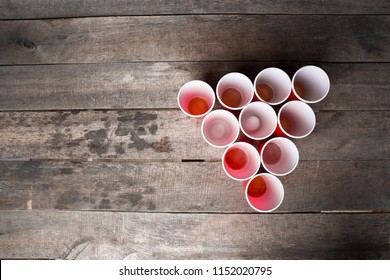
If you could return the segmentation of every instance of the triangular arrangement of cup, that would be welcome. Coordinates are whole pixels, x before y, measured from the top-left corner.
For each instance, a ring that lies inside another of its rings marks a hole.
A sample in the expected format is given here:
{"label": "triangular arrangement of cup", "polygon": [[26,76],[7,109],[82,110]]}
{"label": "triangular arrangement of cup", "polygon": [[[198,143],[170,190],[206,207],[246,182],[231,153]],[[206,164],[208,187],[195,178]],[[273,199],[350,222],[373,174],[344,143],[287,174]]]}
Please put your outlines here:
{"label": "triangular arrangement of cup", "polygon": [[[245,74],[234,72],[226,74],[219,81],[214,92],[213,88],[203,81],[193,80],[183,85],[179,91],[177,99],[179,106],[183,113],[190,117],[202,119],[201,132],[204,139],[212,147],[225,149],[222,158],[222,168],[231,179],[242,182],[248,204],[255,210],[259,212],[272,212],[280,206],[284,198],[284,187],[279,177],[290,174],[297,167],[299,159],[299,151],[292,140],[304,138],[311,134],[315,127],[316,121],[315,113],[309,105],[323,100],[328,94],[330,87],[330,80],[325,71],[316,66],[309,65],[301,68],[295,73],[292,79],[282,70],[274,67],[267,68],[258,73],[253,83]],[[216,98],[224,109],[214,109]]]}

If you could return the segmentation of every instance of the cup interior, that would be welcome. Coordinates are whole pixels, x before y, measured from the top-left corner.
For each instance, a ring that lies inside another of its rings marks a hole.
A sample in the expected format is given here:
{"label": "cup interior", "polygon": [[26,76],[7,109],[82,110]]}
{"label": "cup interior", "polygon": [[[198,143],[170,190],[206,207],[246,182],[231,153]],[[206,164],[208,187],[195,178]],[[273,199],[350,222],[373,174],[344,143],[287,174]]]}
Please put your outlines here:
{"label": "cup interior", "polygon": [[[260,167],[260,158],[259,154],[255,148],[251,145],[245,142],[236,142],[227,148],[224,153],[222,157],[222,164],[224,170],[228,176],[235,180],[242,181],[247,180],[253,176],[257,173]],[[229,154],[233,149],[238,150],[244,154],[245,159],[242,164],[243,165],[238,168],[233,167],[229,162]]]}
{"label": "cup interior", "polygon": [[[283,200],[284,196],[284,190],[283,185],[278,178],[271,174],[266,173],[262,173],[255,176],[250,180],[246,186],[245,193],[247,201],[251,207],[257,211],[262,212],[269,212],[273,211],[279,207]],[[259,178],[261,183],[259,185]]]}
{"label": "cup interior", "polygon": [[[282,70],[278,68],[270,67],[272,68],[267,68],[263,70],[259,73],[255,79],[254,84],[255,93],[258,98],[262,101],[270,104],[275,105],[283,103],[287,99],[291,92],[291,81],[288,75]],[[272,91],[272,98],[266,100],[258,90],[258,88],[261,84],[265,84],[265,85],[269,86]]]}
{"label": "cup interior", "polygon": [[236,141],[239,134],[239,124],[237,119],[232,113],[225,110],[215,110],[207,115],[202,122],[201,129],[202,135],[206,142],[215,147],[219,148],[223,148],[228,146]]}
{"label": "cup interior", "polygon": [[292,81],[294,94],[302,101],[309,103],[315,103],[320,101],[325,98],[329,91],[330,85],[330,81],[328,76],[325,71],[318,67],[309,65],[302,68],[298,70],[294,76]]}
{"label": "cup interior", "polygon": [[268,172],[277,176],[283,176],[288,174],[292,172],[296,167],[298,163],[299,159],[299,153],[297,148],[294,143],[290,140],[286,138],[281,137],[277,137],[270,140],[262,147],[261,154],[261,161],[264,167]]}
{"label": "cup interior", "polygon": [[[181,110],[187,115],[191,117],[202,117],[206,115],[211,111],[215,104],[215,95],[214,91],[211,86],[206,83],[202,81],[195,80],[187,83],[183,85],[179,91],[178,96],[178,103]],[[194,114],[190,109],[190,104],[196,98],[202,98],[206,102],[205,106],[207,107],[205,112],[201,114]]]}
{"label": "cup interior", "polygon": [[239,121],[241,129],[245,135],[254,140],[259,140],[264,139],[268,137],[275,131],[277,124],[277,116],[273,108],[269,105],[265,103],[261,102],[254,102],[249,104],[242,110],[240,114]]}
{"label": "cup interior", "polygon": [[[232,110],[237,110],[241,109],[252,101],[254,93],[253,85],[250,79],[246,76],[240,73],[235,72],[227,74],[220,79],[217,85],[216,91],[217,97],[220,103],[225,107]],[[240,93],[241,97],[241,101],[237,106],[233,107],[228,105],[224,102],[222,97],[224,92],[230,89],[235,89]]]}
{"label": "cup interior", "polygon": [[278,121],[279,125],[285,134],[290,137],[295,138],[302,138],[308,136],[314,129],[316,123],[316,119],[315,114],[311,107],[305,103],[300,101],[290,101],[283,106],[280,110],[278,114]]}

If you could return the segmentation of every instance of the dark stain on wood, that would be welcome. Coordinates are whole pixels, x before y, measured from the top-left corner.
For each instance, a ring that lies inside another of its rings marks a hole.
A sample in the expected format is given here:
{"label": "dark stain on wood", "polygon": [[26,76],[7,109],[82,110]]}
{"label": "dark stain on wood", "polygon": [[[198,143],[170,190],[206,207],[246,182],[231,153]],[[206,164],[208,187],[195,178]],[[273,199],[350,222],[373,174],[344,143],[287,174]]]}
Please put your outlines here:
{"label": "dark stain on wood", "polygon": [[142,194],[136,193],[121,193],[123,194],[119,194],[118,197],[120,201],[124,201],[128,202],[134,207],[139,205],[143,198]]}
{"label": "dark stain on wood", "polygon": [[100,202],[98,206],[98,209],[111,209],[111,201],[107,198],[103,198]]}
{"label": "dark stain on wood", "polygon": [[75,204],[76,204],[81,201],[82,201],[81,194],[76,190],[71,190],[73,189],[66,191],[60,195],[56,203],[55,208],[56,209],[69,209],[69,206]]}
{"label": "dark stain on wood", "polygon": [[107,137],[108,132],[104,129],[100,129],[98,130],[89,131],[89,132],[84,135],[86,139],[91,141],[89,144],[90,152],[96,154],[101,155],[107,153],[109,146],[110,145],[106,143]]}
{"label": "dark stain on wood", "polygon": [[148,127],[149,132],[153,135],[156,135],[156,130],[157,132],[158,126],[156,124],[152,124],[152,125]]}
{"label": "dark stain on wood", "polygon": [[145,140],[139,137],[136,131],[132,130],[130,131],[132,143],[129,143],[128,146],[129,149],[134,148],[135,148],[140,151],[151,147],[151,144],[149,143]]}
{"label": "dark stain on wood", "polygon": [[162,138],[160,141],[151,143],[151,147],[152,147],[154,151],[161,153],[168,153],[173,151],[173,149],[168,136],[166,136]]}
{"label": "dark stain on wood", "polygon": [[61,170],[60,168],[60,173],[66,175],[68,175],[73,174],[74,170],[71,168],[62,168]]}
{"label": "dark stain on wood", "polygon": [[117,154],[124,154],[125,152],[123,145],[123,143],[119,143],[121,144],[115,146],[115,150]]}
{"label": "dark stain on wood", "polygon": [[36,50],[37,48],[37,44],[36,44],[32,41],[28,39],[22,39],[20,38],[16,40],[17,45],[21,46],[23,48],[32,50]]}
{"label": "dark stain on wood", "polygon": [[72,114],[69,112],[58,112],[58,113],[52,116],[51,119],[52,122],[58,125],[63,125],[63,122]]}

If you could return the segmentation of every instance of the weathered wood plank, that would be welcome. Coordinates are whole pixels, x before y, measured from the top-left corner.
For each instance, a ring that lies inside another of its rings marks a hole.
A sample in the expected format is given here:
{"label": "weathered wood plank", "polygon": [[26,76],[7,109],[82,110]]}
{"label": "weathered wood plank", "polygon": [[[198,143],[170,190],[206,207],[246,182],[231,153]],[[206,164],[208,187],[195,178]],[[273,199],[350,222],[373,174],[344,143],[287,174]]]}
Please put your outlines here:
{"label": "weathered wood plank", "polygon": [[[206,144],[201,135],[200,130],[201,121],[188,118],[178,110],[149,110],[131,111],[82,111],[60,112],[0,112],[0,158],[63,159],[85,159],[89,158],[120,159],[195,159],[220,160],[223,150],[214,148]],[[305,160],[356,160],[389,159],[389,131],[390,111],[331,111],[317,113],[317,126],[312,134],[303,139],[295,141],[300,152],[300,159]]]}
{"label": "weathered wood plank", "polygon": [[298,214],[294,215],[282,214],[267,215],[237,214],[224,215],[212,214],[127,213],[109,212],[105,213],[94,212],[28,211],[0,211],[0,258],[36,258],[83,259],[390,259],[390,214]]}
{"label": "weathered wood plank", "polygon": [[371,1],[366,0],[354,1],[350,1],[328,0],[319,2],[317,1],[307,1],[279,0],[270,2],[263,0],[225,1],[170,1],[132,0],[134,1],[112,0],[108,1],[104,0],[87,1],[73,0],[37,0],[33,1],[27,0],[19,0],[15,1],[4,1],[0,2],[0,19],[22,19],[75,17],[96,16],[153,15],[190,14],[229,14],[233,13],[248,14],[385,14],[390,12],[390,6],[388,1],[379,0]]}
{"label": "weathered wood plank", "polygon": [[[184,62],[142,63],[57,65],[11,66],[0,66],[0,110],[4,111],[23,110],[56,110],[142,108],[177,108],[176,95],[180,87],[188,81],[195,79],[205,80],[215,89],[218,81],[225,73],[239,71],[247,75],[253,81],[256,75],[264,68],[273,66],[283,69],[292,77],[297,69],[304,65],[302,63],[258,62]],[[384,63],[355,63],[351,64],[315,63],[328,73],[331,81],[331,90],[326,99],[313,106],[318,110],[387,110],[390,106],[390,84],[388,80],[390,73],[390,64]]]}
{"label": "weathered wood plank", "polygon": [[[0,162],[0,210],[30,209],[50,210],[54,209],[67,210],[98,210],[123,211],[171,212],[253,212],[245,200],[244,191],[240,182],[234,181],[227,177],[219,162],[141,162],[46,162],[38,162]],[[338,211],[383,210],[390,211],[390,190],[387,185],[390,180],[390,161],[301,161],[295,171],[288,176],[280,178],[285,188],[285,199],[277,211],[302,212]]]}
{"label": "weathered wood plank", "polygon": [[61,19],[55,20],[27,20],[3,21],[0,27],[0,64],[6,65],[23,64],[46,64],[149,61],[209,61],[238,60],[279,61],[384,62],[390,62],[390,39],[388,30],[390,29],[390,16],[321,16],[305,15],[299,16],[277,15],[197,15],[195,16],[153,16]]}

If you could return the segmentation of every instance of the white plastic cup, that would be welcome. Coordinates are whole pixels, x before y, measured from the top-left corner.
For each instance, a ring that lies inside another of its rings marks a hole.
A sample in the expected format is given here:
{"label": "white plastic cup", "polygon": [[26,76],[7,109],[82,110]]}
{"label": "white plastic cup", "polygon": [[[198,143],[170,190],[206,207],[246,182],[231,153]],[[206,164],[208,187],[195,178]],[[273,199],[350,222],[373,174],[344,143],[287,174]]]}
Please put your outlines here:
{"label": "white plastic cup", "polygon": [[286,136],[291,138],[298,139],[303,138],[311,134],[315,127],[316,123],[316,119],[315,114],[311,107],[307,104],[301,101],[295,100],[288,102],[282,106],[278,113],[278,119],[277,117],[278,125],[274,135],[279,136]]}
{"label": "white plastic cup", "polygon": [[277,123],[277,116],[274,109],[269,105],[263,102],[253,102],[245,106],[242,110],[239,117],[239,122],[241,131],[248,137],[254,140],[261,140],[266,138],[272,135],[276,129]]}
{"label": "white plastic cup", "polygon": [[218,110],[215,110],[208,114],[203,120],[201,126],[201,132],[204,139],[208,144],[214,147],[219,148],[224,148],[230,145],[236,141],[240,133],[239,124],[237,119],[231,112],[221,109]]}
{"label": "white plastic cup", "polygon": [[257,75],[254,81],[254,88],[256,97],[261,101],[265,102],[271,105],[277,105],[282,103],[287,100],[290,95],[292,86],[290,77],[282,70],[274,67],[270,67],[263,70]]}
{"label": "white plastic cup", "polygon": [[260,167],[261,163],[259,154],[254,146],[248,143],[244,142],[236,142],[228,147],[225,151],[222,157],[222,165],[225,172],[228,176],[234,180],[240,181],[244,181],[249,179],[257,173]]}
{"label": "white plastic cup", "polygon": [[[243,74],[235,72],[233,72],[223,76],[219,81],[216,88],[216,94],[219,101],[224,107],[230,110],[239,110],[252,101],[254,94],[253,84],[249,78]],[[229,91],[232,92],[231,96],[232,95],[238,97],[234,99],[234,103],[233,101],[227,102],[224,98],[224,94]]]}
{"label": "white plastic cup", "polygon": [[263,166],[266,171],[276,176],[283,176],[287,175],[293,171],[296,167],[299,161],[299,154],[298,150],[296,146],[292,141],[287,138],[281,137],[277,137],[269,140],[263,144],[259,145],[258,149],[260,153],[261,161]]}
{"label": "white plastic cup", "polygon": [[326,97],[329,92],[330,86],[330,81],[328,76],[324,70],[316,66],[310,65],[300,68],[294,75],[292,81],[292,99],[297,99],[304,102],[309,103],[316,103],[322,100]]}
{"label": "white plastic cup", "polygon": [[245,191],[245,196],[248,203],[254,210],[265,213],[274,211],[280,206],[284,198],[284,188],[282,183],[279,178],[271,174],[265,173],[260,173],[253,177],[247,182],[244,183]]}
{"label": "white plastic cup", "polygon": [[194,80],[184,84],[180,89],[177,98],[178,104],[180,108],[184,114],[190,117],[197,118],[202,118],[208,114],[213,108],[215,104],[215,95],[214,91],[211,86],[204,82],[199,80]]}

